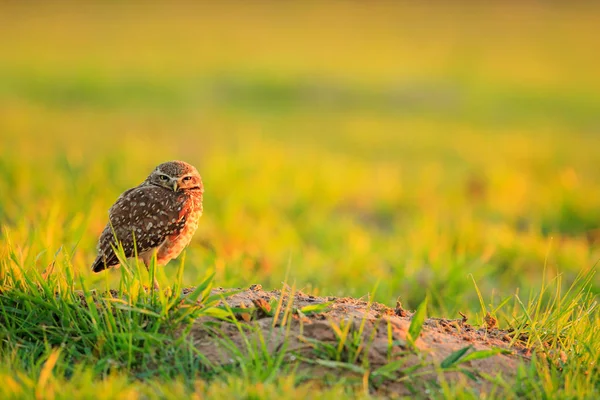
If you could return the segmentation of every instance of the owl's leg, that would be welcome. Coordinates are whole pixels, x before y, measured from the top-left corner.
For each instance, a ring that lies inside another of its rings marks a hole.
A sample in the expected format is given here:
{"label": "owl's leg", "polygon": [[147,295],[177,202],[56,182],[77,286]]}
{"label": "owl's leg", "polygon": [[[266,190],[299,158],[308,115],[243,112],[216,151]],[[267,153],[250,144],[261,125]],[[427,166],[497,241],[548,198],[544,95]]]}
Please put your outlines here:
{"label": "owl's leg", "polygon": [[[155,290],[158,291],[160,290],[159,284],[156,278],[156,271],[153,278],[153,285]],[[146,267],[148,271],[149,275],[152,275],[150,270],[150,266],[148,265],[146,265]]]}
{"label": "owl's leg", "polygon": [[[146,252],[148,253],[142,255],[142,259],[145,266],[150,276],[151,274],[150,267],[152,258],[154,252]],[[158,291],[160,288],[155,275],[153,278],[153,283],[154,289]]]}
{"label": "owl's leg", "polygon": [[155,276],[154,278],[153,283],[154,288],[156,291],[160,291],[160,288],[157,280]]}
{"label": "owl's leg", "polygon": [[[156,278],[156,276],[154,276],[153,279],[153,285],[155,290],[157,291],[161,290],[160,289],[158,282]],[[146,265],[146,267],[148,271],[149,275],[151,275],[151,273],[149,265]]]}

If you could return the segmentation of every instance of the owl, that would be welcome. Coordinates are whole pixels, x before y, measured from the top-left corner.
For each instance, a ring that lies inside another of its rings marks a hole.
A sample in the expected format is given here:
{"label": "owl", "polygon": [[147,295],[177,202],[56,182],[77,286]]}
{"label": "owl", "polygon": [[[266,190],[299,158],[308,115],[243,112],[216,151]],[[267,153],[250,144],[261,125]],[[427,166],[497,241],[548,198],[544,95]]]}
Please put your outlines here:
{"label": "owl", "polygon": [[92,265],[92,271],[98,272],[111,267],[118,267],[120,263],[115,251],[121,245],[127,258],[138,256],[148,269],[154,255],[156,255],[158,265],[163,265],[179,255],[188,244],[197,228],[199,219],[203,210],[202,204],[204,188],[201,178],[195,167],[182,161],[170,161],[158,165],[146,179],[139,185],[122,193],[115,203],[109,210],[109,221],[101,234],[98,244],[98,254]]}

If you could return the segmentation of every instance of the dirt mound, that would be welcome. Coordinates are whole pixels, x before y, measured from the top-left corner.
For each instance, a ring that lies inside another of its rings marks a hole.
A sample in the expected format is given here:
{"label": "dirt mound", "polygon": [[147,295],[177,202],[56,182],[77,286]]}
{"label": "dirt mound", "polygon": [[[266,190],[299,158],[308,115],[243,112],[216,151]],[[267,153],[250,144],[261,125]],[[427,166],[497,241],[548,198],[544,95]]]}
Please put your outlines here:
{"label": "dirt mound", "polygon": [[[506,380],[515,375],[519,363],[527,361],[526,348],[518,345],[509,346],[511,341],[510,332],[495,328],[495,321],[490,320],[485,328],[476,328],[467,323],[467,317],[456,319],[428,318],[417,340],[412,342],[408,333],[413,314],[405,310],[399,305],[394,309],[381,304],[352,298],[317,297],[288,289],[284,290],[265,291],[257,284],[246,290],[214,289],[211,294],[225,296],[220,304],[229,306],[240,323],[236,324],[205,318],[196,321],[190,333],[195,345],[211,363],[222,366],[235,363],[241,353],[236,353],[233,348],[240,349],[244,355],[265,353],[250,348],[267,350],[268,355],[285,352],[285,363],[298,365],[296,370],[306,374],[309,380],[350,378],[355,377],[379,393],[411,394],[437,382],[441,378],[451,380],[469,380],[469,387],[483,391],[499,373]],[[481,350],[504,349],[502,353],[459,363],[452,363],[452,358],[459,355],[462,348],[466,354]],[[184,294],[190,293],[193,289],[184,290]]]}

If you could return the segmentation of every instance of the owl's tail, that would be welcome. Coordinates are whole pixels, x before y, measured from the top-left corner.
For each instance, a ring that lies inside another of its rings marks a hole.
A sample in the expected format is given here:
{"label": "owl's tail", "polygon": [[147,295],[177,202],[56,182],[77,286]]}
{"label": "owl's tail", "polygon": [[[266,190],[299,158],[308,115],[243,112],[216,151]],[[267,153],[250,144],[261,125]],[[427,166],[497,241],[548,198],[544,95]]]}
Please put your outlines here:
{"label": "owl's tail", "polygon": [[110,252],[107,257],[99,254],[93,263],[91,267],[93,272],[100,272],[108,268],[117,268],[120,266],[120,262],[118,258],[114,252]]}
{"label": "owl's tail", "polygon": [[105,262],[103,258],[99,255],[95,260],[92,265],[91,268],[93,272],[100,272],[106,269],[107,267]]}

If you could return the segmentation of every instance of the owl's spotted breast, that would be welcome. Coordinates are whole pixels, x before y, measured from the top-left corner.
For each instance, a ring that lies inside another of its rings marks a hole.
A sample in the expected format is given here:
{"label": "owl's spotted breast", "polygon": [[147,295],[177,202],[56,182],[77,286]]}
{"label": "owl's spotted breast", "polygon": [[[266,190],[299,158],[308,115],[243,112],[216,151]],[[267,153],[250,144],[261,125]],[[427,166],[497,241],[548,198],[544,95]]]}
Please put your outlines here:
{"label": "owl's spotted breast", "polygon": [[164,264],[170,260],[177,257],[190,242],[197,228],[199,219],[201,215],[201,210],[195,210],[188,213],[185,218],[185,222],[181,229],[168,236],[158,250],[157,259],[158,264]]}

